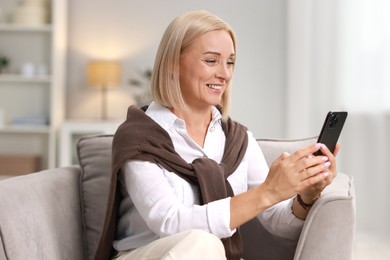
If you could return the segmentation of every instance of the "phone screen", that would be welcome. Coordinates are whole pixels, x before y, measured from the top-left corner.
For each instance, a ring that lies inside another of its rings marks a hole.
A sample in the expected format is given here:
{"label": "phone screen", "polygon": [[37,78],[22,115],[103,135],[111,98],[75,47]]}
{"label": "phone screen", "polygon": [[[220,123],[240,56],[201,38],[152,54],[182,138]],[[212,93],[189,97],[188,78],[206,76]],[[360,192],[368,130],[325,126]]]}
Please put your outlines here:
{"label": "phone screen", "polygon": [[[345,122],[347,117],[348,113],[344,111],[340,111],[334,112],[330,111],[327,115],[323,125],[319,136],[317,142],[325,144],[332,153],[333,153],[338,140]],[[322,155],[321,151],[317,151],[314,155]]]}

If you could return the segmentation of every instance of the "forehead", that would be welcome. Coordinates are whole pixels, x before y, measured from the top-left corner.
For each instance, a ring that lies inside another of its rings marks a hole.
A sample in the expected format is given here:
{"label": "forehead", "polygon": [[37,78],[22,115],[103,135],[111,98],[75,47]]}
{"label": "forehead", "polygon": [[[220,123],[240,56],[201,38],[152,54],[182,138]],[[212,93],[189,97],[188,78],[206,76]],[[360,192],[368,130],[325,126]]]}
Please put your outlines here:
{"label": "forehead", "polygon": [[216,31],[211,31],[204,34],[195,40],[189,49],[189,51],[205,52],[210,51],[217,52],[223,54],[229,55],[234,54],[234,46],[233,41],[228,31],[222,30],[214,30]]}

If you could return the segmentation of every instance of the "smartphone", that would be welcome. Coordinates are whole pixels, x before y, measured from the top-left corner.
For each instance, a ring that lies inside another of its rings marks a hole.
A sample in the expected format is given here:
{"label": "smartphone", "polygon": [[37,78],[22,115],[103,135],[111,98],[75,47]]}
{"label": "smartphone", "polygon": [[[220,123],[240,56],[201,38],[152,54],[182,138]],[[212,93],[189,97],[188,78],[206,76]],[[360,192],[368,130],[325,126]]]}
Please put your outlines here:
{"label": "smartphone", "polygon": [[[334,112],[330,111],[327,115],[323,125],[319,136],[317,142],[325,144],[332,153],[333,153],[338,140],[345,122],[347,117],[348,113],[344,111],[338,111]],[[313,154],[316,155],[322,155],[321,151],[320,150]]]}

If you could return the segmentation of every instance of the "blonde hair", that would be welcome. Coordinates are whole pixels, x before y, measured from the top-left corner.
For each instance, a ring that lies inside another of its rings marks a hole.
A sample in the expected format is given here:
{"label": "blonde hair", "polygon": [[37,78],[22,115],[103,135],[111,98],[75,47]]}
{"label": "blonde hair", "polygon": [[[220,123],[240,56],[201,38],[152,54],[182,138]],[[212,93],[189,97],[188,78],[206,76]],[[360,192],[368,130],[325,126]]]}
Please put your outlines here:
{"label": "blonde hair", "polygon": [[[186,104],[181,94],[179,76],[179,65],[180,55],[192,46],[193,42],[202,35],[208,32],[218,30],[224,30],[228,32],[232,39],[234,47],[234,51],[236,51],[236,39],[232,28],[223,20],[209,12],[200,10],[202,11],[193,11],[185,13],[179,16],[172,21],[167,28],[162,38],[157,52],[151,80],[151,88],[154,101],[168,108],[177,107],[186,109]],[[222,119],[227,120],[230,106],[231,81],[225,91],[222,97],[221,103],[219,107],[222,114]]]}

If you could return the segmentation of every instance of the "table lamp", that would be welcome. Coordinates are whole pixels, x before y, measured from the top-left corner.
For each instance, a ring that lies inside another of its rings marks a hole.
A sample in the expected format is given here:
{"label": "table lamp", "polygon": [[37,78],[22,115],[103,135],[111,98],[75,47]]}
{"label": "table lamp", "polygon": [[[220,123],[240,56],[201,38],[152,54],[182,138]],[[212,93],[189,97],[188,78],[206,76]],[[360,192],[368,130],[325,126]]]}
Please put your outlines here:
{"label": "table lamp", "polygon": [[112,61],[98,60],[96,61],[92,61],[88,63],[87,70],[87,80],[89,85],[95,87],[100,88],[102,92],[102,99],[101,118],[106,121],[107,117],[107,92],[108,88],[117,87],[120,85],[121,79],[121,66],[119,61]]}

